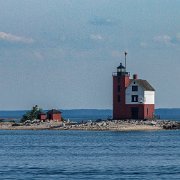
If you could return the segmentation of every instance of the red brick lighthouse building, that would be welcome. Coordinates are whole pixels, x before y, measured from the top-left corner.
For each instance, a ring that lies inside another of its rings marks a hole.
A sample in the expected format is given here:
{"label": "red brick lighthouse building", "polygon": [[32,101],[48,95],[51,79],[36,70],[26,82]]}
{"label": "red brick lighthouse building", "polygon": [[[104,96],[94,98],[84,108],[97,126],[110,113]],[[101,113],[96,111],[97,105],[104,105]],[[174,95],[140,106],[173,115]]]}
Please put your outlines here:
{"label": "red brick lighthouse building", "polygon": [[135,74],[134,74],[132,79],[130,79],[130,73],[126,71],[126,57],[127,53],[125,53],[125,67],[124,67],[121,62],[120,64],[117,68],[117,72],[113,73],[113,119],[152,119],[154,116],[154,109],[155,105],[154,101],[155,97],[155,90],[146,80],[138,79],[137,75]]}

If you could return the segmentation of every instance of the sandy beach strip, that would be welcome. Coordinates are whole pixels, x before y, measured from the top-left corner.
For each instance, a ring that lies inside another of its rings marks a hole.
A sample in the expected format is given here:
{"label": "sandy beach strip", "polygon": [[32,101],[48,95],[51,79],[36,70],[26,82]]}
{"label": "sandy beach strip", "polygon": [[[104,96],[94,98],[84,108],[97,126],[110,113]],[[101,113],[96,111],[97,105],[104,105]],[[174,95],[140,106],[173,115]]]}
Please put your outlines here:
{"label": "sandy beach strip", "polygon": [[0,130],[77,130],[96,131],[147,131],[162,130],[163,128],[159,126],[151,125],[138,124],[126,123],[127,122],[121,123],[116,123],[112,122],[108,123],[106,121],[105,125],[104,122],[96,123],[74,124],[76,125],[61,123],[63,122],[43,122],[39,124],[23,125],[17,125],[19,124],[14,125],[13,123],[7,123],[9,122],[5,123],[0,123]]}

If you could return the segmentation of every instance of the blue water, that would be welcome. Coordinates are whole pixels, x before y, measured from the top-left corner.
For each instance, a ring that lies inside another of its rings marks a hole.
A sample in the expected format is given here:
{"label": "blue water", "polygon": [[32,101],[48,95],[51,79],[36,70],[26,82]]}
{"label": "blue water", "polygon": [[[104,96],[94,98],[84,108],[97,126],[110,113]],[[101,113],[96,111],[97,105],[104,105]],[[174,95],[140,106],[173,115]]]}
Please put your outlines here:
{"label": "blue water", "polygon": [[[68,119],[69,119],[72,121],[76,121],[78,122],[83,120],[84,121],[92,120],[103,119],[112,118],[112,110],[108,109],[102,110],[104,109],[99,110],[95,109],[73,109],[71,110],[62,110],[61,109],[63,118]],[[180,120],[180,109],[175,109],[177,108],[171,109],[161,108],[163,109],[156,109],[155,114],[159,116],[161,119],[176,120]],[[7,118],[14,119],[17,121],[19,121],[23,115],[27,111],[23,110],[20,111],[0,111],[0,118]]]}
{"label": "blue water", "polygon": [[[68,119],[70,119],[72,121],[78,121],[76,122],[92,120],[103,119],[112,118],[112,110],[102,109],[101,110],[95,109],[75,109],[71,110],[61,110],[63,118]],[[22,110],[20,111],[0,111],[0,118],[13,119],[17,121],[19,121],[22,117],[27,111],[28,110]]]}
{"label": "blue water", "polygon": [[18,179],[22,180],[39,179],[91,179],[103,180],[107,179],[111,180],[120,179],[180,179],[180,131],[126,132],[108,132],[86,131],[58,131],[54,130],[28,131],[16,131],[0,130],[0,179]]}

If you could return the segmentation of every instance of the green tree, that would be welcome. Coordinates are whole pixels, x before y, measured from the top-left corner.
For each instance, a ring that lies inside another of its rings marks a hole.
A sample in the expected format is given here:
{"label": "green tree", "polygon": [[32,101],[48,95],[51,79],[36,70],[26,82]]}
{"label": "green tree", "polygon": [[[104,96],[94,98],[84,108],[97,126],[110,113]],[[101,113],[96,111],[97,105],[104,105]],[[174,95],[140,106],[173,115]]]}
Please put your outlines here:
{"label": "green tree", "polygon": [[21,122],[25,122],[27,120],[33,121],[34,119],[38,119],[39,112],[40,114],[43,110],[42,109],[37,106],[39,105],[34,105],[36,106],[33,106],[31,110],[25,113],[21,119]]}

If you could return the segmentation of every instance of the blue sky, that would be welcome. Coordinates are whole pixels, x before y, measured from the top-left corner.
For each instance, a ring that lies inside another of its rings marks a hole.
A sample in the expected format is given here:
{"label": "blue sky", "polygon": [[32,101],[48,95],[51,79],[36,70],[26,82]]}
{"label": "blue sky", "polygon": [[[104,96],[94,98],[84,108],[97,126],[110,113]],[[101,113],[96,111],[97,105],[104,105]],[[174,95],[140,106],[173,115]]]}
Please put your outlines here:
{"label": "blue sky", "polygon": [[124,58],[123,52],[128,50],[128,71],[132,73],[137,73],[139,78],[146,79],[156,88],[156,107],[180,107],[179,88],[180,90],[180,26],[180,1],[176,0],[101,0],[27,0],[29,1],[19,0],[15,1],[9,0],[0,0],[0,109],[29,109],[35,104],[39,104],[43,109],[56,108],[64,109],[79,108],[112,108],[112,73]]}

